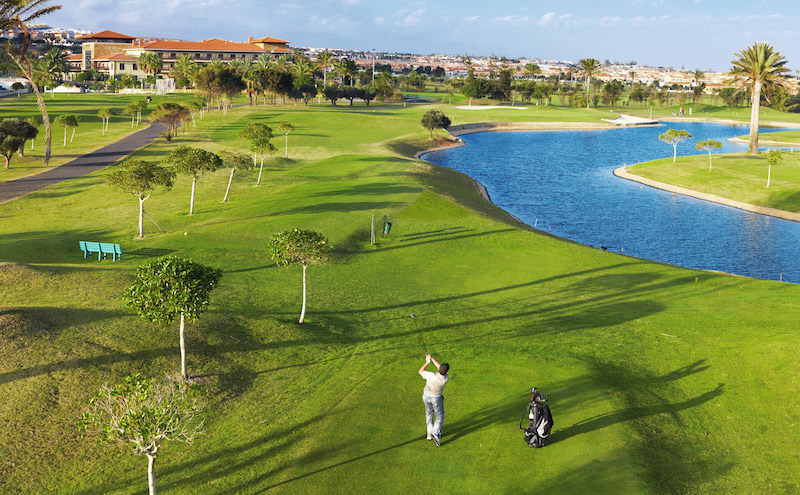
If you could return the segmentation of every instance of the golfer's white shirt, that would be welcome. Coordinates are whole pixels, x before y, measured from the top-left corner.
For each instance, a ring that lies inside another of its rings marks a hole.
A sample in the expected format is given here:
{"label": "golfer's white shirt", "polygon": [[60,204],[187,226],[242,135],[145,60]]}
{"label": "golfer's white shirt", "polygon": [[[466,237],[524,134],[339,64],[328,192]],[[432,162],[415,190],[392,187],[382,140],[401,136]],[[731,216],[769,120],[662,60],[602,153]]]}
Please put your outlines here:
{"label": "golfer's white shirt", "polygon": [[426,381],[426,385],[423,391],[423,394],[433,396],[435,397],[442,396],[442,392],[445,385],[449,379],[449,374],[443,375],[437,372],[422,371],[421,375]]}

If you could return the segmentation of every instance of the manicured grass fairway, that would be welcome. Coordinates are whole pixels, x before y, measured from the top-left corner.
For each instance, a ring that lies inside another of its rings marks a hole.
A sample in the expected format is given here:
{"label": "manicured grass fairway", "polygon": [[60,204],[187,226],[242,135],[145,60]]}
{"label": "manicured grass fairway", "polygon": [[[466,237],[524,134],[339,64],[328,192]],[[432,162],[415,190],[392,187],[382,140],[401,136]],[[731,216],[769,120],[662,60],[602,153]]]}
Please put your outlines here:
{"label": "manicured grass fairway", "polygon": [[[144,99],[145,95],[99,94],[57,94],[51,99],[50,95],[43,95],[51,122],[59,115],[68,113],[77,114],[81,119],[71,144],[72,129],[67,128],[67,143],[64,147],[64,127],[52,124],[52,136],[51,159],[47,167],[43,164],[45,132],[44,124],[40,128],[32,151],[30,140],[26,144],[23,158],[15,154],[8,170],[2,169],[6,160],[0,158],[0,182],[40,173],[46,170],[63,164],[77,157],[118,140],[131,133],[142,129],[149,124],[147,117],[157,104],[164,101],[180,102],[193,98],[193,94],[185,93],[175,93],[170,95],[160,96],[156,95],[143,113],[141,125],[131,128],[131,116],[122,115],[123,108],[131,102]],[[13,97],[0,99],[0,119],[14,117],[22,119],[32,116],[41,116],[35,97],[31,94],[19,98]],[[108,132],[103,136],[100,119],[96,113],[102,108],[112,108],[117,115],[110,118]]]}
{"label": "manicured grass fairway", "polygon": [[672,158],[643,163],[628,167],[629,172],[651,179],[760,206],[766,206],[793,212],[800,212],[800,152],[792,153],[785,151],[781,162],[772,168],[769,188],[766,187],[768,165],[763,155],[737,154],[712,155],[712,166],[709,172],[708,154],[683,157],[679,157],[676,163],[672,165]]}
{"label": "manicured grass fairway", "polygon": [[[134,241],[137,201],[102,184],[103,171],[0,206],[0,325],[0,454],[0,491],[7,493],[143,494],[146,484],[146,460],[77,432],[75,419],[99,385],[137,371],[155,377],[178,371],[177,326],[163,329],[138,319],[119,299],[140,263],[165,254],[183,255],[225,271],[208,312],[187,331],[189,372],[202,376],[207,431],[194,445],[168,444],[157,459],[158,492],[194,494],[267,493],[771,493],[798,491],[797,316],[800,292],[797,286],[671,267],[608,253],[529,231],[478,198],[471,179],[396,155],[390,150],[412,148],[426,136],[418,124],[425,107],[286,107],[236,108],[225,120],[218,111],[206,117],[194,131],[170,144],[161,142],[137,153],[154,161],[177,143],[215,148],[242,146],[235,133],[250,119],[289,120],[298,127],[290,136],[290,160],[274,160],[258,188],[253,174],[237,175],[228,205],[219,203],[228,177],[223,171],[199,181],[195,216],[187,216],[190,182],[183,176],[172,191],[156,191],[145,207],[169,233],[163,236],[147,224],[148,239]],[[265,242],[270,232],[295,226],[321,230],[335,247],[330,265],[309,268],[309,325],[295,326],[300,308],[300,269],[278,269],[267,256]],[[452,365],[442,448],[425,441],[419,369],[424,355],[410,313],[415,312],[429,350]],[[533,385],[549,395],[556,424],[549,446],[536,452],[524,445],[517,425]],[[119,241],[127,252],[122,262],[83,260],[76,242],[81,239]],[[470,113],[445,109],[454,121],[537,120],[536,110]],[[391,215],[392,236],[368,246],[370,215]],[[597,113],[550,108],[541,115],[553,120],[595,119]]]}

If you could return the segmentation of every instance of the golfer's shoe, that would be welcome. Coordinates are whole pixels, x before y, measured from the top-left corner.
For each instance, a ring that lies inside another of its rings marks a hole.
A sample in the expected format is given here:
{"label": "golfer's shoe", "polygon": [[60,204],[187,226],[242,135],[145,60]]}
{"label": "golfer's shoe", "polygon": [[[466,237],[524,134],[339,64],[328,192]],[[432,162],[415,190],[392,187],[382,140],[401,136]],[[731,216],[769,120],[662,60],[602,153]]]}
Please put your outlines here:
{"label": "golfer's shoe", "polygon": [[432,440],[433,438],[429,433],[426,438],[426,440]]}
{"label": "golfer's shoe", "polygon": [[436,446],[439,447],[440,445],[440,441],[439,437],[435,436],[433,436],[433,439]]}

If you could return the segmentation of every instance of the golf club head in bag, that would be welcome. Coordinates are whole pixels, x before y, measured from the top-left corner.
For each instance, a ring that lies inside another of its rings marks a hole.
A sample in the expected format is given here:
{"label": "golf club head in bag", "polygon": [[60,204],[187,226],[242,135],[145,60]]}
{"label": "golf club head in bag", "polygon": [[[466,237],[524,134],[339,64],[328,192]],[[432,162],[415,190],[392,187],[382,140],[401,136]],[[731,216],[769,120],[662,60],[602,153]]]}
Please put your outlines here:
{"label": "golf club head in bag", "polygon": [[[535,448],[540,448],[545,446],[546,440],[549,436],[553,425],[553,421],[548,402],[548,397],[540,394],[535,386],[532,390],[532,395],[531,400],[522,416],[520,423],[520,429],[524,430],[523,438],[530,447]],[[527,427],[523,427],[523,422],[527,415],[528,423]]]}

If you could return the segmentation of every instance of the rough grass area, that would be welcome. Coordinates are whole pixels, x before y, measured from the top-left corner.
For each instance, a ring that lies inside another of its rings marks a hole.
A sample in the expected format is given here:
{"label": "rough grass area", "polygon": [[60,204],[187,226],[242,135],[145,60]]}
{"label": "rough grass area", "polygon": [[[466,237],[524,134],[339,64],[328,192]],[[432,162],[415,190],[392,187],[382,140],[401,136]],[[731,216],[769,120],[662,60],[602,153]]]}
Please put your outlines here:
{"label": "rough grass area", "polygon": [[[203,177],[197,185],[196,215],[188,216],[190,181],[182,176],[172,191],[157,191],[144,206],[168,233],[146,224],[147,239],[135,240],[137,201],[102,184],[103,171],[0,205],[0,455],[0,493],[135,494],[146,490],[146,460],[78,432],[76,419],[97,387],[137,371],[154,378],[179,370],[178,331],[143,322],[120,299],[140,263],[168,254],[186,256],[225,272],[207,313],[187,330],[188,370],[197,377],[205,403],[205,433],[194,445],[168,444],[157,457],[157,481],[160,493],[188,494],[275,493],[611,493],[788,493],[800,490],[798,378],[796,370],[799,286],[671,267],[601,251],[521,228],[503,212],[480,199],[469,177],[401,156],[426,138],[419,122],[426,106],[329,107],[247,107],[209,115],[185,136],[138,151],[139,158],[156,161],[178,143],[220,149],[246,146],[235,135],[248,120],[291,121],[298,129],[289,136],[289,159],[270,158],[259,188],[252,173],[237,175],[227,204],[220,203],[228,180],[225,171]],[[272,232],[291,227],[315,228],[328,236],[334,248],[329,265],[309,268],[308,325],[299,326],[301,270],[277,268],[267,255],[266,240]],[[435,357],[451,363],[442,448],[426,442],[419,367],[425,359],[418,330]],[[556,425],[547,448],[536,451],[525,446],[518,424],[533,385],[549,395]],[[122,262],[83,260],[77,240],[120,242],[125,251]],[[371,215],[393,221],[392,235],[369,245]],[[486,111],[480,119],[536,118],[525,112]],[[552,108],[550,118],[562,121],[584,112]],[[444,109],[456,124],[469,117]],[[408,314],[418,314],[419,331]]]}
{"label": "rough grass area", "polygon": [[654,180],[751,204],[770,207],[793,212],[800,212],[800,152],[796,153],[785,151],[782,155],[784,159],[771,169],[770,187],[766,187],[767,181],[768,165],[766,160],[762,155],[732,154],[712,155],[711,168],[709,172],[709,158],[707,154],[683,157],[679,157],[674,165],[671,158],[634,165],[627,168],[629,172]]}

